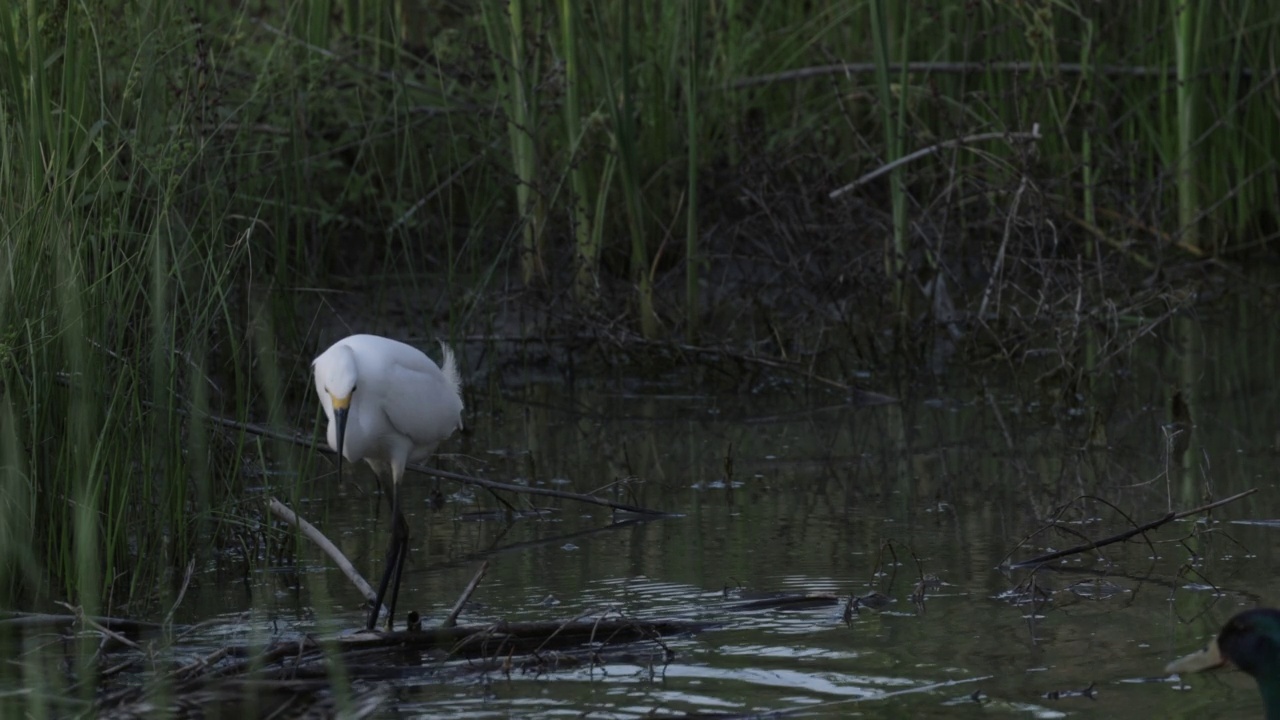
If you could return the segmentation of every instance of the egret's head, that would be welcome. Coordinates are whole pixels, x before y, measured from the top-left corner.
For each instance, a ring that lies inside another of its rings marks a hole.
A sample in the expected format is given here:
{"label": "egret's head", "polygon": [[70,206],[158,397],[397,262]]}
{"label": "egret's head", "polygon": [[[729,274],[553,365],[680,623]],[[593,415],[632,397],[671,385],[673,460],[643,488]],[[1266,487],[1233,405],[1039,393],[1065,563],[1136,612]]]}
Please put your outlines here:
{"label": "egret's head", "polygon": [[328,390],[333,412],[333,420],[335,427],[336,448],[339,458],[339,478],[341,482],[341,466],[343,461],[346,430],[352,396],[355,390],[354,385],[350,391],[341,395]]}
{"label": "egret's head", "polygon": [[347,423],[353,397],[357,389],[357,376],[354,356],[350,349],[344,346],[336,346],[315,360],[314,366],[317,392],[332,410],[331,418],[334,434],[331,441],[339,457],[339,481],[341,479]]}

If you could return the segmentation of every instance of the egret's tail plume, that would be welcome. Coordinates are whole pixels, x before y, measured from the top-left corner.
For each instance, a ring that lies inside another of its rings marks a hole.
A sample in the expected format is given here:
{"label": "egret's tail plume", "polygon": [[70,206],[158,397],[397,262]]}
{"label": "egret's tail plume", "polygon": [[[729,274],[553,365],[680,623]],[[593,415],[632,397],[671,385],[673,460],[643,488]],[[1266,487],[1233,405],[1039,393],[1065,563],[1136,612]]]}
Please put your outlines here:
{"label": "egret's tail plume", "polygon": [[442,351],[442,362],[441,367],[442,371],[455,391],[460,400],[462,396],[462,385],[454,353],[448,345],[444,342],[440,340],[440,344]]}

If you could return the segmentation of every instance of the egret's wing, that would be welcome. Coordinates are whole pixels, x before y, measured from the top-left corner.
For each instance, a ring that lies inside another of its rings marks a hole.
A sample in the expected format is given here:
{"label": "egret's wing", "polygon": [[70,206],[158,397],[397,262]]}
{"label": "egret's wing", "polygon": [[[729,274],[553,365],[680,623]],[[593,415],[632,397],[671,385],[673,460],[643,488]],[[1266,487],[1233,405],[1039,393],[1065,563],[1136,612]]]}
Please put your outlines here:
{"label": "egret's wing", "polygon": [[462,402],[454,385],[435,364],[423,356],[424,363],[397,359],[389,363],[382,406],[388,420],[396,431],[412,438],[416,446],[433,446],[451,435],[461,424]]}

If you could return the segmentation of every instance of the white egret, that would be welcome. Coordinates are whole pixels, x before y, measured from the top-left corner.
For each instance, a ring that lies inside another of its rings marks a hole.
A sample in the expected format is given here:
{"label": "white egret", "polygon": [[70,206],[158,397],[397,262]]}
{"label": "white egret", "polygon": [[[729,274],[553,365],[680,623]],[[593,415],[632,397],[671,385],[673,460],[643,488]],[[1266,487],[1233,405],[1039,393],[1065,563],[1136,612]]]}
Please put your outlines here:
{"label": "white egret", "polygon": [[313,361],[315,388],[328,420],[327,442],[339,455],[339,480],[344,459],[353,463],[365,460],[381,480],[391,475],[392,540],[387,552],[385,567],[367,627],[373,630],[388,587],[392,583],[386,628],[391,629],[408,541],[408,527],[399,505],[399,488],[407,463],[426,461],[444,439],[461,427],[461,384],[453,352],[442,342],[443,359],[441,367],[416,348],[388,338],[360,334],[341,339]]}

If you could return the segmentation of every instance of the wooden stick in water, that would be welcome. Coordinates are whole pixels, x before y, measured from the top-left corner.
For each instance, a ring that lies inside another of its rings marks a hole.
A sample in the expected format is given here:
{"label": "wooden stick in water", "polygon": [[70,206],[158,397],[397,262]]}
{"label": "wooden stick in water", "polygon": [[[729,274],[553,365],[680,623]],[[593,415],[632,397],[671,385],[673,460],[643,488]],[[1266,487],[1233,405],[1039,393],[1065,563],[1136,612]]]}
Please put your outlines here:
{"label": "wooden stick in water", "polygon": [[485,560],[480,567],[457,601],[449,614],[440,625],[447,628],[456,626],[458,616],[469,599],[486,573],[489,565],[488,560]]}
{"label": "wooden stick in water", "polygon": [[275,498],[269,498],[268,505],[271,512],[283,521],[295,527],[329,556],[369,602],[375,601],[376,593],[345,556],[327,537],[311,524]]}

